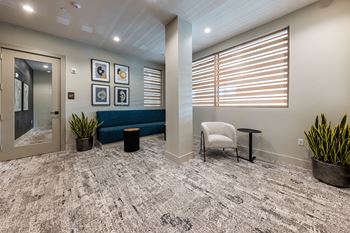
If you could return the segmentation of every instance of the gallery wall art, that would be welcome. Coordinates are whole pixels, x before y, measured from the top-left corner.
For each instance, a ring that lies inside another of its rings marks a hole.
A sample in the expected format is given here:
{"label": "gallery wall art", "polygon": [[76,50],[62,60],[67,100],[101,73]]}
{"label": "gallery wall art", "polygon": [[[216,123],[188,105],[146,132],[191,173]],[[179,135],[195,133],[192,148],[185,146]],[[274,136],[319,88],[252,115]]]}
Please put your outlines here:
{"label": "gallery wall art", "polygon": [[124,65],[116,64],[114,64],[114,82],[117,84],[123,84],[128,85],[129,83],[129,67]]}
{"label": "gallery wall art", "polygon": [[29,109],[29,86],[25,83],[23,83],[23,111],[28,111]]}
{"label": "gallery wall art", "polygon": [[92,81],[105,82],[110,82],[110,63],[105,61],[95,60],[97,59],[91,59],[91,69]]}
{"label": "gallery wall art", "polygon": [[17,112],[22,111],[22,81],[18,80],[19,79],[14,79],[15,81],[15,94],[14,107],[14,111]]}
{"label": "gallery wall art", "polygon": [[117,106],[129,106],[129,88],[127,87],[122,87],[116,86],[114,91],[115,99],[114,104]]}
{"label": "gallery wall art", "polygon": [[95,106],[109,106],[110,104],[110,86],[108,85],[106,85],[92,84],[91,87],[92,105]]}

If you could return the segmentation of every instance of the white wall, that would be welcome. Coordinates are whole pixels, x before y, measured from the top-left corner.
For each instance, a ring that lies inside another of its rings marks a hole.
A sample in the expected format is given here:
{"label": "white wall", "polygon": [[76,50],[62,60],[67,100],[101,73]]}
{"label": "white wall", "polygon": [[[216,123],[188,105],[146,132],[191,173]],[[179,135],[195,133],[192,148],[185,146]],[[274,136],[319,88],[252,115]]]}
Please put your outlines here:
{"label": "white wall", "polygon": [[34,128],[45,129],[52,129],[52,123],[51,116],[50,112],[53,111],[52,106],[52,78],[51,73],[40,71],[34,71],[33,76],[33,101],[34,123]]}
{"label": "white wall", "polygon": [[[69,120],[72,113],[76,113],[83,112],[90,116],[94,116],[96,111],[101,110],[111,110],[133,108],[143,108],[143,70],[144,66],[164,70],[164,66],[159,64],[150,63],[131,56],[118,54],[80,43],[65,39],[30,30],[20,27],[4,23],[0,23],[0,43],[31,49],[38,50],[65,56],[66,62],[65,72],[66,78],[66,88],[62,92],[66,100],[66,118]],[[107,107],[95,107],[91,106],[91,85],[90,60],[92,58],[107,61],[111,63],[110,75],[111,79],[110,85],[111,89],[111,106]],[[113,62],[130,66],[130,107],[113,107],[114,100],[113,67]],[[73,144],[75,138],[69,128],[68,122],[66,126],[67,132],[67,138],[66,136],[67,145]],[[67,100],[67,91],[75,91],[75,100]],[[77,68],[78,74],[74,75],[70,72],[72,67]],[[122,42],[115,46],[123,46]]]}
{"label": "white wall", "polygon": [[[301,166],[309,167],[309,156],[306,149],[297,145],[297,138],[304,138],[303,132],[312,124],[316,115],[324,112],[327,117],[335,123],[339,121],[344,114],[350,114],[350,0],[335,0],[329,7],[323,8],[317,3],[297,11],[289,15],[267,24],[194,54],[194,60],[202,57],[285,27],[290,26],[290,57],[289,108],[198,108],[194,107],[194,122],[195,134],[199,136],[200,122],[213,119],[232,123],[237,127],[249,127],[259,129],[264,132],[255,138],[254,148],[258,149],[257,156],[265,160],[284,163],[291,163]],[[247,145],[247,135],[241,134],[237,143]]]}

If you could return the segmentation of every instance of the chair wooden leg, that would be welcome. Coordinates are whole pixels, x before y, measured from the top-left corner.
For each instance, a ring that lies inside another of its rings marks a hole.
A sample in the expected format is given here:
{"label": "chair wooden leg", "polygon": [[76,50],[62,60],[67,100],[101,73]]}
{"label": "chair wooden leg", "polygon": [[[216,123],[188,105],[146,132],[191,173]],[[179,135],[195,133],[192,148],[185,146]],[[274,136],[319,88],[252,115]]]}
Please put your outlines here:
{"label": "chair wooden leg", "polygon": [[239,158],[238,149],[237,147],[236,150],[237,162],[239,162]]}

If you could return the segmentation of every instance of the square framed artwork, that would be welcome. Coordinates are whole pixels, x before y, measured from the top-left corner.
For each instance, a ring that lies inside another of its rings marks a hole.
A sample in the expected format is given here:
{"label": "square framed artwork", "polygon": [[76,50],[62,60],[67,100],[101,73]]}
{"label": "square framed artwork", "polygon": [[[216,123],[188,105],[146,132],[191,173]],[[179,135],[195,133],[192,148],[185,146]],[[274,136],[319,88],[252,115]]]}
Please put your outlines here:
{"label": "square framed artwork", "polygon": [[27,84],[23,82],[23,111],[28,111],[29,109],[29,86]]}
{"label": "square framed artwork", "polygon": [[122,87],[116,86],[115,89],[114,94],[115,100],[114,102],[115,106],[129,106],[129,87]]}
{"label": "square framed artwork", "polygon": [[129,66],[122,65],[118,64],[114,64],[114,80],[115,84],[122,84],[129,85],[129,77],[130,79],[129,70]]}
{"label": "square framed artwork", "polygon": [[92,105],[95,106],[109,106],[110,104],[110,86],[106,85],[92,84],[91,87],[91,91]]}
{"label": "square framed artwork", "polygon": [[14,79],[15,88],[14,88],[15,93],[14,106],[14,111],[17,112],[22,111],[22,81],[18,80],[19,79]]}
{"label": "square framed artwork", "polygon": [[91,69],[92,81],[105,82],[109,83],[110,81],[110,63],[105,61],[95,60],[97,59],[91,59]]}

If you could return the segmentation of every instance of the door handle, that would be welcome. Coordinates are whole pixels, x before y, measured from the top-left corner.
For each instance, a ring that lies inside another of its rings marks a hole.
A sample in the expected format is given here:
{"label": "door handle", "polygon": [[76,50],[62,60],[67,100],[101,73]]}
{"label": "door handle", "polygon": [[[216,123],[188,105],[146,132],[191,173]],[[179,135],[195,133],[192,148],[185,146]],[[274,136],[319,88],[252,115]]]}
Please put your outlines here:
{"label": "door handle", "polygon": [[50,112],[50,114],[57,115],[59,115],[59,111],[52,111],[54,112]]}

